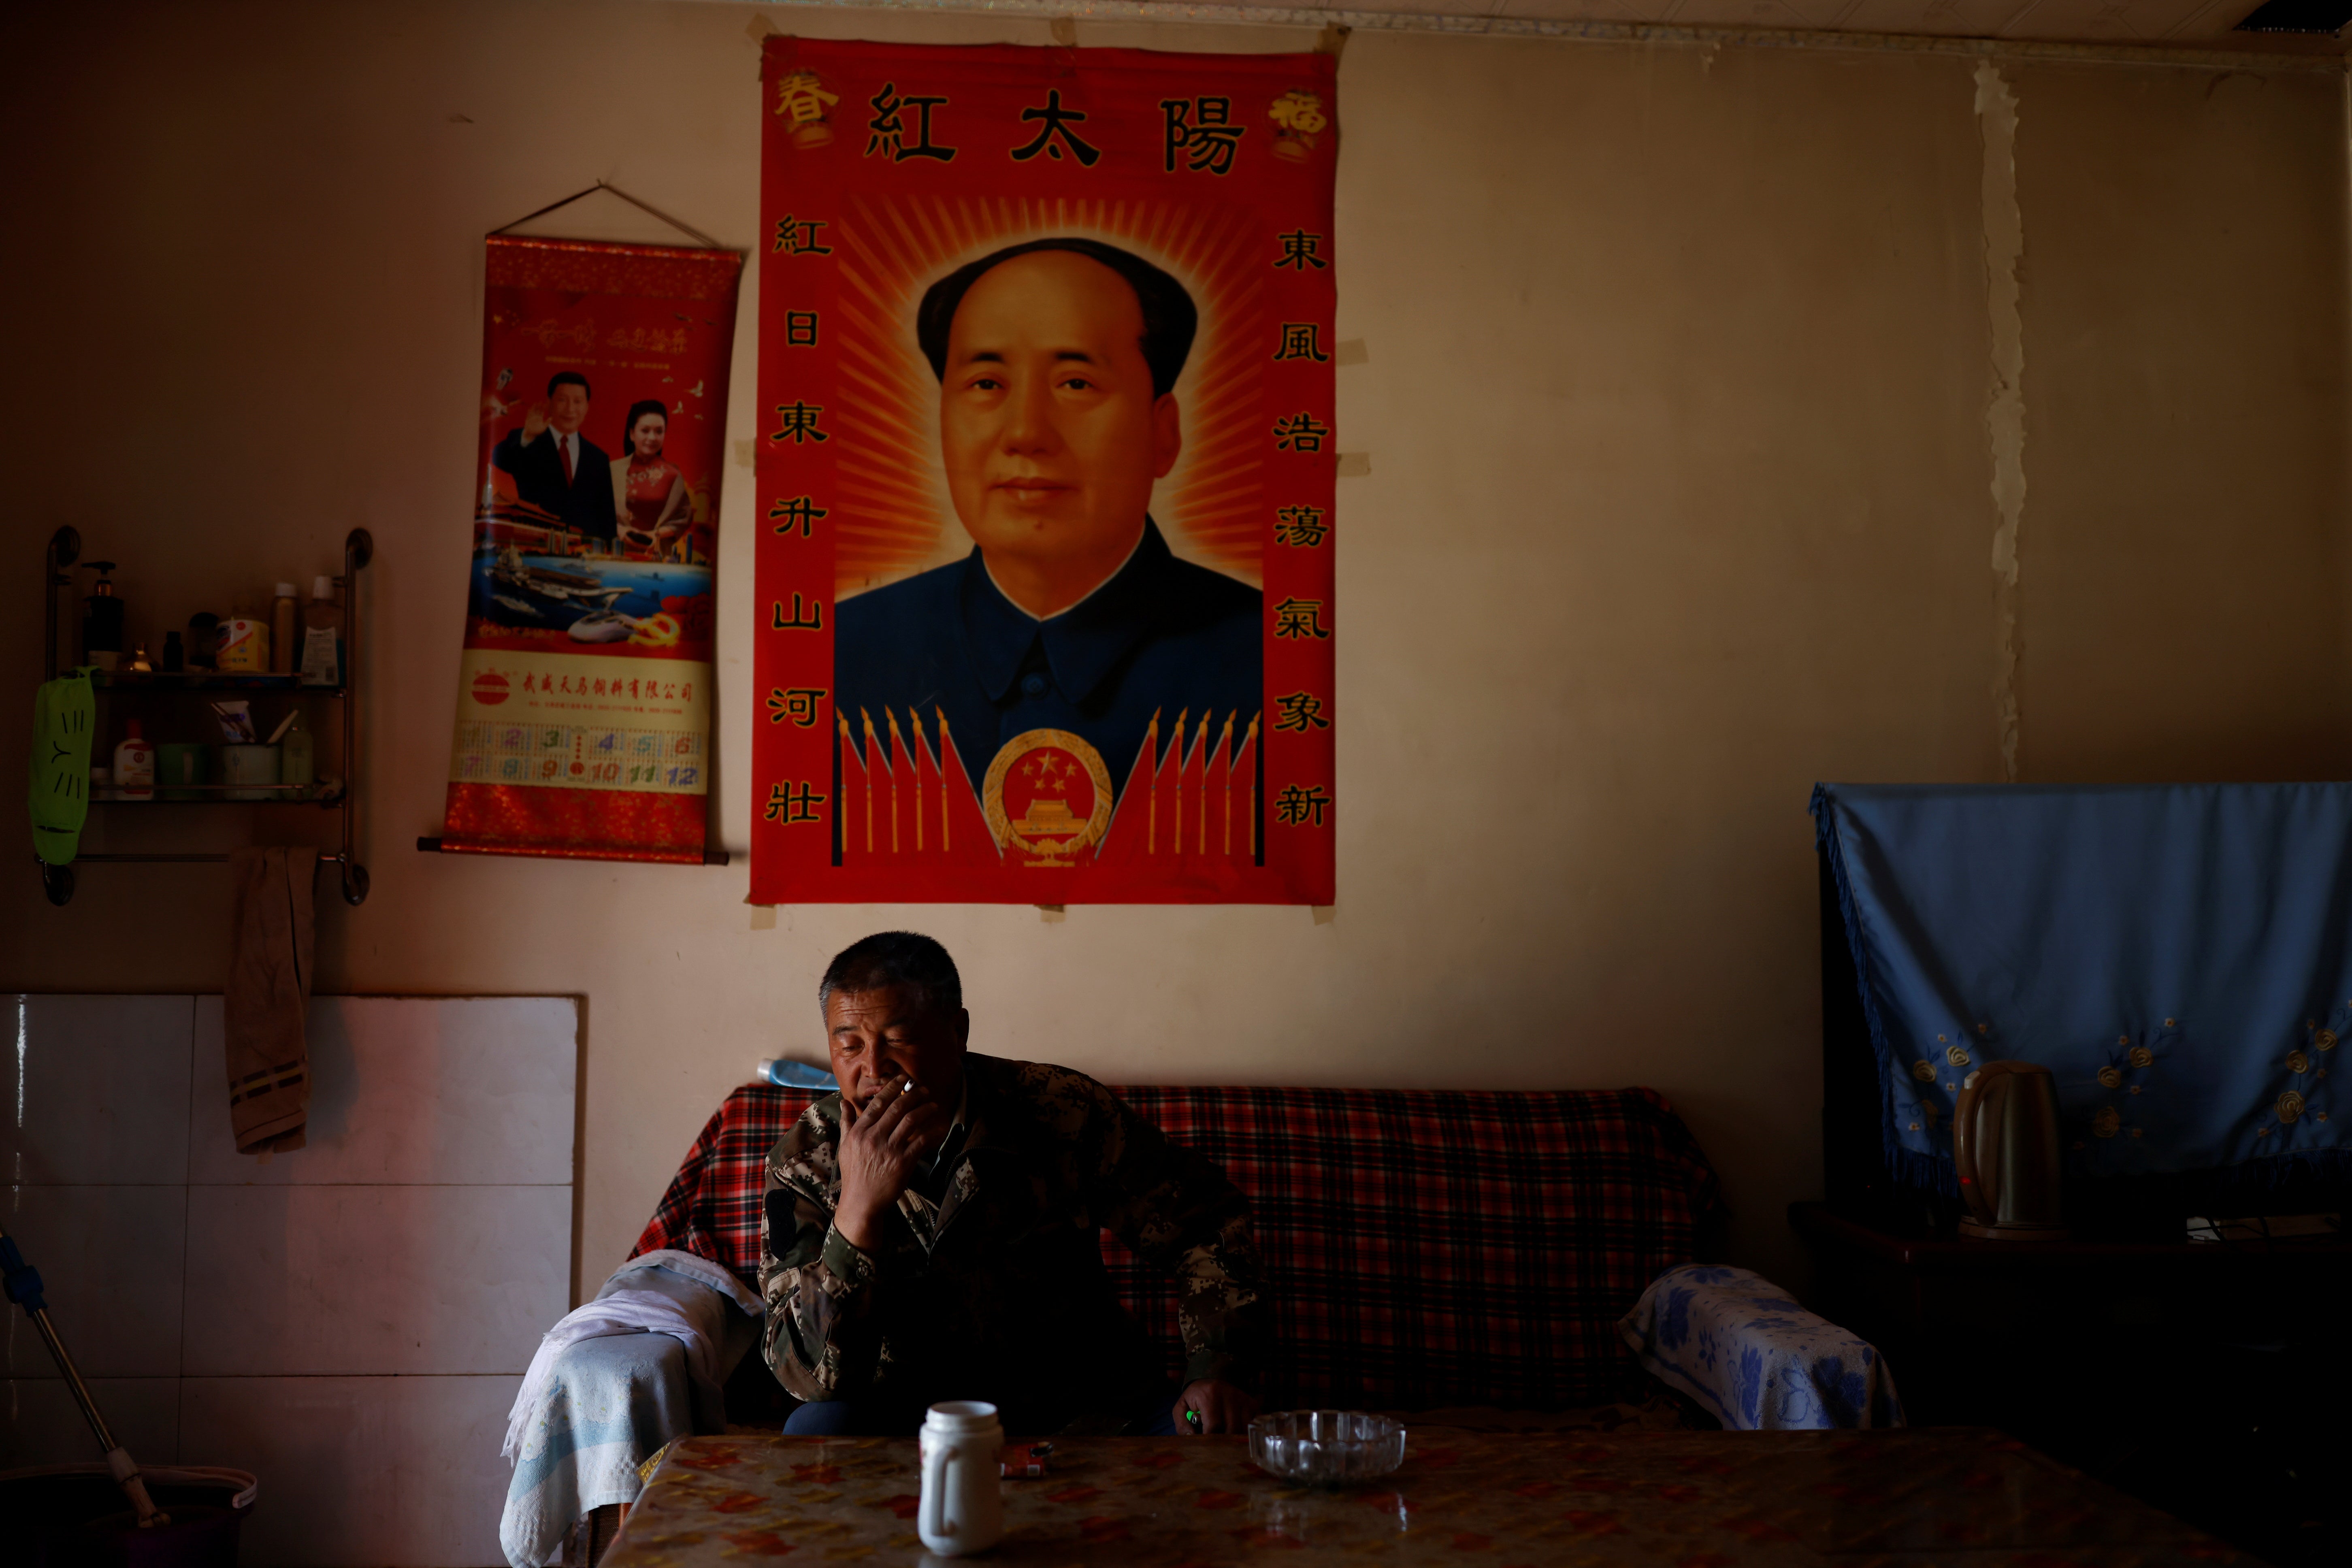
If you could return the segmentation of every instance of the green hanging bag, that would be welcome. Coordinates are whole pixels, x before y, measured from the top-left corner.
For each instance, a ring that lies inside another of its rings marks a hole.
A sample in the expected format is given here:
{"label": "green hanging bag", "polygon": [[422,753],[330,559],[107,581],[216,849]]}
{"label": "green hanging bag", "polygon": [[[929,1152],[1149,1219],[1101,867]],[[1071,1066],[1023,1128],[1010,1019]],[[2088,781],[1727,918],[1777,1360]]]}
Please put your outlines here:
{"label": "green hanging bag", "polygon": [[44,863],[54,866],[70,865],[78,853],[79,835],[87,818],[95,704],[88,667],[44,683],[37,689],[28,799],[36,854]]}

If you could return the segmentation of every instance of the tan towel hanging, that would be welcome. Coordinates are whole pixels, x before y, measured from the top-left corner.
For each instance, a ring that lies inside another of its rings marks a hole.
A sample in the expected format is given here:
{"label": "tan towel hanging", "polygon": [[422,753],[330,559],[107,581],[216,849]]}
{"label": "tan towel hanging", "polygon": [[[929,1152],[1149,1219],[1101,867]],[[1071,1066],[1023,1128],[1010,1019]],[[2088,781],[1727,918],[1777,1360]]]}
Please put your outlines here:
{"label": "tan towel hanging", "polygon": [[310,849],[240,849],[230,856],[235,894],[232,953],[225,996],[226,1058],[230,1111],[236,1150],[263,1156],[303,1148],[310,1090],[304,1019],[310,993],[314,937],[313,877],[318,852]]}

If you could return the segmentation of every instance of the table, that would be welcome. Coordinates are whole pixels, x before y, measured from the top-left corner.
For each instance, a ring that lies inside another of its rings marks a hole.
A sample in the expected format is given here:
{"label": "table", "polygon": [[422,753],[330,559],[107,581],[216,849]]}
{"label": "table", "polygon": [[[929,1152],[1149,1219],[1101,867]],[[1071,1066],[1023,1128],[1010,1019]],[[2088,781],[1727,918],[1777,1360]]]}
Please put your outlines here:
{"label": "table", "polygon": [[[1984,1568],[2069,1563],[2089,1565],[2252,1563],[2221,1543],[1991,1431],[1945,1428],[1884,1432],[1487,1435],[1432,1428],[1409,1437],[1406,1466],[1383,1484],[1340,1493],[1289,1489],[1253,1467],[1241,1438],[1062,1438],[1045,1478],[1003,1482],[1008,1537],[975,1562],[991,1564],[1107,1563],[1130,1568],[1254,1562],[1490,1565],[1634,1563],[1706,1568],[1739,1564],[1925,1562]],[[919,1483],[915,1440],[761,1437],[689,1437],[667,1452],[605,1562],[606,1568],[686,1568],[788,1557],[794,1563],[928,1563],[913,1526]]]}
{"label": "table", "polygon": [[1912,1420],[1931,1425],[1996,1425],[2061,1460],[2179,1514],[2281,1568],[2343,1562],[2352,1495],[2340,1480],[2352,1448],[2339,1414],[2352,1397],[2352,1370],[2340,1347],[2341,1304],[2352,1292],[2352,1243],[2312,1237],[2267,1245],[2086,1239],[2032,1243],[1986,1241],[1863,1224],[1818,1203],[1791,1205],[1790,1224],[1812,1247],[1818,1271],[1813,1306],[1882,1351]]}

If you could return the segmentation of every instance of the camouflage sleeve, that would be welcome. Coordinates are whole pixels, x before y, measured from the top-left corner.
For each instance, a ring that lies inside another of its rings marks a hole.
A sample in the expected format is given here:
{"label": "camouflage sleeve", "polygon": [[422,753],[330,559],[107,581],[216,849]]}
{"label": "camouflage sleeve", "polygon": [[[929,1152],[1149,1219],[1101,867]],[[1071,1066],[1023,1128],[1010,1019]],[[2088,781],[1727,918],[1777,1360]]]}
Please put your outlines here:
{"label": "camouflage sleeve", "polygon": [[1272,1333],[1263,1264],[1250,1227],[1246,1200],[1217,1166],[1197,1152],[1181,1147],[1100,1085],[1089,1085],[1099,1097],[1096,1134],[1086,1141],[1085,1155],[1093,1165],[1103,1225],[1150,1266],[1173,1277],[1179,1291],[1179,1323],[1186,1351],[1186,1382],[1216,1377],[1253,1389],[1258,1386]]}
{"label": "camouflage sleeve", "polygon": [[831,1205],[814,1194],[831,1190],[832,1145],[824,1141],[828,1127],[813,1106],[770,1153],[762,1202],[760,1281],[767,1310],[761,1342],[762,1356],[786,1391],[804,1403],[851,1397],[870,1386],[880,1358],[873,1298],[878,1271],[875,1259],[848,1242],[833,1223]]}

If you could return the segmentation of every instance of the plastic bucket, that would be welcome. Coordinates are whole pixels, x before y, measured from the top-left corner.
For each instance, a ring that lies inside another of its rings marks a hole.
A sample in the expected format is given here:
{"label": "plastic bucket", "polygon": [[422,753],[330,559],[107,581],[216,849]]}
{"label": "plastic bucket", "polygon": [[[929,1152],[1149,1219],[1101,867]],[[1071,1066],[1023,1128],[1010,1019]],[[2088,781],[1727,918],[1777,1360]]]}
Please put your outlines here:
{"label": "plastic bucket", "polygon": [[7,1560],[32,1568],[236,1568],[241,1526],[257,1494],[257,1481],[250,1473],[225,1468],[171,1466],[142,1467],[150,1498],[172,1518],[169,1524],[142,1531],[104,1462],[42,1467],[0,1473],[0,1534]]}

